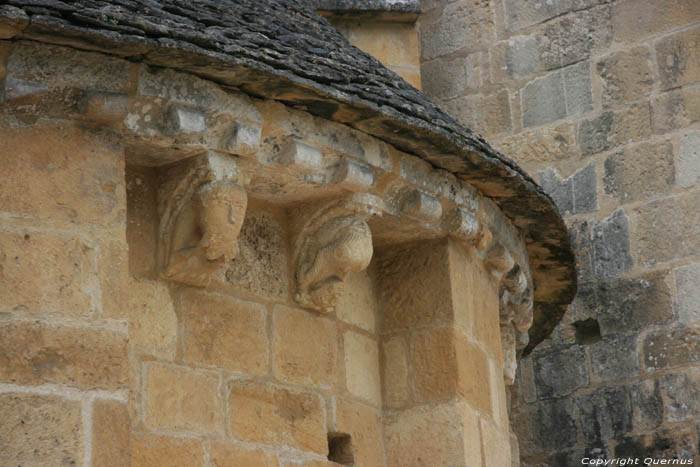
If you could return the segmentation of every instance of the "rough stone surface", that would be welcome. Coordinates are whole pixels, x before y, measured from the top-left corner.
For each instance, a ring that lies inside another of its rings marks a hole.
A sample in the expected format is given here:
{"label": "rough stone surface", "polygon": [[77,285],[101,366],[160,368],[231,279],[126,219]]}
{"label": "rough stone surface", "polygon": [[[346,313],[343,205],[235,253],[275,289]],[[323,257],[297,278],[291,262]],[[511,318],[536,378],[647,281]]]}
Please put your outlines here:
{"label": "rough stone surface", "polygon": [[506,90],[498,93],[489,95],[475,95],[458,98],[445,103],[445,107],[449,110],[451,114],[458,118],[461,123],[488,137],[492,137],[511,130],[511,118],[509,96]]}
{"label": "rough stone surface", "polygon": [[[475,90],[483,82],[481,53],[474,53],[466,57],[440,58],[426,62],[421,64],[421,77],[424,91],[437,99],[443,100],[458,97],[466,90]],[[449,81],[445,82],[445,77],[450,77]]]}
{"label": "rough stone surface", "polygon": [[[98,137],[79,129],[68,123],[46,122],[23,128],[0,129],[0,153],[14,154],[13,163],[6,166],[4,179],[0,192],[0,205],[5,212],[72,223],[102,225],[105,229],[121,225],[125,218],[125,197],[123,171],[123,155]],[[82,201],[89,199],[89,204]]]}
{"label": "rough stone surface", "polygon": [[632,383],[627,386],[628,391],[632,408],[632,422],[634,427],[638,429],[654,429],[663,423],[664,413],[664,406],[661,391],[661,387],[658,380],[643,380],[638,382]]}
{"label": "rough stone surface", "polygon": [[13,48],[7,62],[8,74],[8,79],[34,81],[43,83],[50,88],[67,87],[82,87],[115,92],[123,92],[128,90],[129,82],[129,66],[127,62],[102,54],[87,52],[82,52],[59,47],[48,46],[29,41],[20,41]]}
{"label": "rough stone surface", "polygon": [[[54,313],[72,315],[88,315],[93,309],[88,281],[92,270],[94,251],[79,238],[70,236],[61,236],[25,230],[17,232],[0,232],[0,311],[19,311],[33,313]],[[53,266],[47,268],[47,263]]]}
{"label": "rough stone surface", "polygon": [[514,36],[508,40],[506,44],[505,59],[508,73],[512,76],[519,77],[524,77],[532,74],[538,70],[540,58],[537,40],[534,36]]}
{"label": "rough stone surface", "polygon": [[253,292],[261,294],[282,297],[287,293],[287,271],[285,241],[285,234],[281,226],[274,216],[263,211],[248,214],[245,219],[238,238],[239,244],[239,250],[237,256],[230,262],[225,271],[225,277],[227,282],[236,287],[243,287]]}
{"label": "rough stone surface", "polygon": [[376,321],[379,314],[375,297],[374,285],[371,278],[366,271],[356,273],[350,273],[344,281],[344,287],[343,294],[340,298],[335,308],[339,318],[347,323],[357,326],[369,332],[374,332],[376,327]]}
{"label": "rough stone surface", "polygon": [[604,335],[614,333],[628,333],[642,330],[650,326],[669,324],[674,318],[671,293],[665,281],[665,274],[659,273],[646,275],[636,278],[621,278],[601,283],[598,287],[597,294],[599,309],[598,317],[600,324],[601,331]]}
{"label": "rough stone surface", "polygon": [[694,324],[700,322],[700,290],[697,285],[700,284],[700,264],[691,264],[674,269],[674,274],[677,298],[677,308],[679,320],[685,324]]}
{"label": "rough stone surface", "polygon": [[661,378],[661,387],[667,398],[666,411],[666,420],[673,422],[678,422],[690,419],[695,418],[700,410],[700,373],[696,368],[685,372],[666,375]]}
{"label": "rough stone surface", "polygon": [[580,417],[583,436],[587,443],[596,443],[621,436],[632,429],[632,411],[629,398],[625,388],[616,386],[617,387],[604,387],[588,395],[582,396],[576,399],[576,404],[580,412]]}
{"label": "rough stone surface", "polygon": [[691,132],[686,134],[682,137],[678,154],[676,171],[678,184],[684,188],[694,187],[700,180],[700,132]]}
{"label": "rough stone surface", "polygon": [[696,122],[700,119],[700,87],[697,86],[693,87],[684,87],[660,94],[659,96],[652,100],[652,125],[654,132],[660,134],[688,126]]}
{"label": "rough stone surface", "polygon": [[538,398],[545,399],[571,394],[576,389],[588,385],[589,381],[587,365],[582,346],[575,345],[568,348],[561,349],[541,356],[534,356],[534,372]]}
{"label": "rough stone surface", "polygon": [[593,110],[592,94],[590,76],[590,64],[587,60],[562,69],[562,76],[564,84],[566,103],[566,110],[567,116],[576,116],[581,115]]}
{"label": "rough stone surface", "polygon": [[613,23],[614,39],[622,41],[633,41],[680,27],[688,23],[689,18],[697,18],[700,13],[700,6],[693,0],[667,0],[663,3],[655,2],[639,2],[635,0],[626,0],[613,3]]}
{"label": "rough stone surface", "polygon": [[367,401],[376,406],[381,406],[381,388],[378,345],[376,341],[356,332],[348,331],[343,334],[345,367],[345,376],[347,388],[350,393]]}
{"label": "rough stone surface", "polygon": [[[386,331],[412,328],[419,325],[451,324],[453,316],[452,299],[448,272],[447,243],[423,242],[418,244],[399,247],[377,253],[374,258],[380,280],[377,289],[380,307],[383,311],[382,322],[382,329]],[[429,295],[420,292],[428,284],[433,293]]]}
{"label": "rough stone surface", "polygon": [[529,83],[521,90],[521,105],[523,109],[523,126],[528,127],[537,126],[556,121],[565,117],[567,112],[566,105],[566,100],[564,92],[564,85],[560,71],[556,71],[535,80]]}
{"label": "rough stone surface", "polygon": [[619,275],[631,269],[634,261],[630,255],[630,245],[628,227],[628,219],[623,210],[616,211],[608,218],[599,223],[594,224],[592,228],[594,269],[595,274],[599,277],[611,277]]}
{"label": "rough stone surface", "polygon": [[[486,467],[506,467],[511,465],[510,452],[510,442],[509,437],[500,430],[491,422],[484,418],[480,418],[480,432],[481,436],[483,465]],[[471,457],[471,453],[468,453],[468,457]]]}
{"label": "rough stone surface", "polygon": [[696,441],[694,438],[692,430],[688,427],[675,427],[662,430],[650,435],[631,436],[621,439],[615,447],[614,454],[617,457],[637,456],[641,458],[647,458],[671,461],[676,460],[681,460],[687,462],[696,458],[697,452],[695,445]]}
{"label": "rough stone surface", "polygon": [[685,328],[671,331],[659,331],[651,333],[647,336],[644,342],[644,362],[647,370],[652,370],[670,368],[700,361],[700,329],[696,328]]}
{"label": "rough stone surface", "polygon": [[[523,440],[532,438],[537,446],[549,450],[560,449],[572,446],[576,442],[577,436],[577,431],[573,413],[573,404],[571,399],[564,398],[545,401],[540,402],[536,405],[534,417],[532,420],[532,431],[530,435],[526,435],[519,431],[519,439]],[[558,430],[552,431],[549,427],[556,426]]]}
{"label": "rough stone surface", "polygon": [[304,310],[279,306],[275,308],[273,331],[273,371],[277,378],[297,384],[332,387],[336,384],[338,346],[336,325],[333,321],[316,316]]}
{"label": "rough stone surface", "polygon": [[602,82],[602,100],[604,107],[610,107],[614,105],[642,99],[651,92],[653,83],[650,53],[646,47],[637,47],[628,51],[614,53],[597,63],[597,71]]}
{"label": "rough stone surface", "polygon": [[651,134],[650,107],[647,103],[639,103],[622,110],[612,111],[606,111],[593,118],[581,121],[578,127],[578,138],[581,155],[590,155],[643,139]]}
{"label": "rough stone surface", "polygon": [[229,466],[250,467],[279,467],[279,461],[276,455],[244,448],[237,445],[233,445],[216,443],[212,444],[210,458],[212,467],[225,467]]}
{"label": "rough stone surface", "polygon": [[408,345],[403,337],[396,337],[383,341],[382,346],[382,354],[383,360],[382,371],[383,401],[386,406],[390,408],[396,408],[404,406],[410,399],[411,395],[409,383],[409,378]]}
{"label": "rough stone surface", "polygon": [[[488,385],[488,370],[486,356],[477,348],[466,343],[463,337],[449,329],[440,329],[433,331],[427,331],[413,336],[411,348],[412,362],[411,366],[416,396],[422,401],[438,400],[460,395],[465,398],[476,407],[487,412],[491,412]],[[474,358],[466,359],[464,355],[473,355]]]}
{"label": "rough stone surface", "polygon": [[544,190],[548,192],[556,202],[560,212],[574,214],[594,211],[598,209],[597,194],[597,179],[595,163],[589,163],[583,168],[579,170],[563,181],[555,170],[549,169],[539,174],[539,180]]}
{"label": "rough stone surface", "polygon": [[566,123],[553,128],[547,127],[535,131],[519,133],[505,138],[498,144],[499,148],[523,164],[538,162],[549,162],[564,159],[573,155],[575,146],[575,133],[573,124]]}
{"label": "rough stone surface", "polygon": [[187,293],[179,301],[176,307],[179,313],[183,328],[184,359],[189,362],[257,375],[266,374],[268,370],[268,337],[266,331],[266,311],[261,305],[239,301],[219,296],[191,293]]}
{"label": "rough stone surface", "polygon": [[92,426],[93,431],[92,438],[92,451],[93,467],[129,467],[131,451],[130,444],[130,420],[126,405],[115,401],[96,400],[93,405]]}
{"label": "rough stone surface", "polygon": [[223,405],[219,397],[219,377],[213,374],[171,365],[156,363],[148,365],[146,378],[144,383],[145,389],[145,420],[147,425],[155,428],[177,430],[195,431],[205,433],[214,433],[221,432],[223,428]]}
{"label": "rough stone surface", "polygon": [[573,199],[573,178],[571,177],[562,180],[557,171],[551,168],[539,174],[539,181],[544,190],[553,198],[561,213],[574,212]]}
{"label": "rough stone surface", "polygon": [[590,212],[598,209],[597,192],[597,177],[595,164],[590,163],[572,175],[573,183],[572,188],[574,213]]}
{"label": "rough stone surface", "polygon": [[697,81],[700,70],[700,26],[680,32],[662,39],[656,43],[656,52],[658,63],[658,69],[662,87],[666,89],[690,83]]}
{"label": "rough stone surface", "polygon": [[613,382],[620,378],[620,374],[629,377],[639,374],[639,357],[637,353],[637,335],[625,336],[621,336],[609,335],[604,337],[599,341],[590,346],[590,353],[592,376],[596,382],[605,381]]}
{"label": "rough stone surface", "polygon": [[313,0],[314,7],[319,10],[326,10],[340,13],[348,11],[352,13],[368,11],[386,11],[406,13],[416,13],[420,11],[422,3],[418,0]]}
{"label": "rough stone surface", "polygon": [[[652,202],[635,209],[635,215],[637,219],[634,238],[632,242],[632,249],[636,252],[638,260],[641,264],[650,265],[660,262],[694,255],[700,248],[700,226],[696,221],[700,216],[700,192],[691,193]],[[678,213],[685,214],[680,217]]]}
{"label": "rough stone surface", "polygon": [[[457,324],[463,329],[470,330],[473,337],[491,357],[500,360],[502,356],[500,323],[499,318],[499,291],[493,278],[480,261],[473,261],[468,252],[463,256],[464,250],[456,248],[451,251],[451,264],[452,270],[451,277],[454,281],[453,288],[453,297],[457,297],[457,290],[462,289],[466,294],[465,302],[466,308],[461,314],[457,314]],[[455,273],[466,270],[466,280],[459,282],[459,276]],[[456,314],[461,310],[455,309]]]}
{"label": "rough stone surface", "polygon": [[128,286],[129,345],[135,347],[140,351],[156,356],[165,357],[174,357],[177,339],[178,319],[169,290],[163,283],[157,281],[141,280],[130,280]]}
{"label": "rough stone surface", "polygon": [[547,69],[555,69],[576,63],[589,58],[593,54],[601,51],[609,46],[612,34],[611,27],[611,12],[609,6],[605,5],[600,7],[583,10],[560,18],[547,24],[542,35],[537,38],[540,44],[542,59]]}
{"label": "rough stone surface", "polygon": [[473,51],[486,44],[493,27],[492,21],[489,19],[490,11],[478,2],[468,1],[470,2],[454,2],[446,4],[443,16],[444,21],[439,21],[427,26],[422,32],[421,49],[422,57],[426,60],[445,55],[458,51]]}
{"label": "rough stone surface", "polygon": [[228,405],[230,413],[231,432],[236,438],[246,441],[276,445],[289,445],[305,451],[326,455],[328,450],[324,420],[324,416],[319,397],[308,393],[297,392],[248,381],[233,381],[228,384],[229,394]]}
{"label": "rough stone surface", "polygon": [[127,340],[125,335],[111,331],[83,328],[56,327],[32,322],[9,323],[0,324],[0,346],[4,349],[0,353],[0,380],[18,384],[33,385],[45,383],[57,383],[87,389],[116,389],[126,387],[128,383],[127,366]]}
{"label": "rough stone surface", "polygon": [[179,438],[146,434],[142,435],[139,434],[132,437],[131,444],[132,453],[131,466],[174,467],[205,467],[204,454],[204,450],[201,440],[189,438]]}
{"label": "rough stone surface", "polygon": [[[651,198],[668,191],[675,181],[675,174],[673,148],[669,142],[642,144],[628,148],[612,155],[607,158],[604,165],[605,173],[603,180],[606,194],[613,196],[623,203]],[[644,178],[644,185],[638,182]]]}
{"label": "rough stone surface", "polygon": [[81,465],[83,458],[83,435],[80,402],[66,401],[54,396],[40,396],[15,393],[0,394],[0,412],[3,422],[0,426],[0,440],[2,440],[2,461],[7,465]]}
{"label": "rough stone surface", "polygon": [[506,21],[509,29],[516,30],[545,21],[559,14],[559,10],[558,6],[554,1],[548,2],[538,2],[529,0],[525,1],[513,0],[506,0],[504,3],[506,11]]}
{"label": "rough stone surface", "polygon": [[523,109],[523,125],[527,127],[543,125],[567,117],[581,115],[593,109],[589,68],[589,62],[585,61],[550,73],[527,84],[521,91],[521,105]]}
{"label": "rough stone surface", "polygon": [[[477,415],[469,407],[453,402],[430,407],[419,407],[388,416],[384,422],[385,447],[387,467],[399,467],[409,465],[424,465],[428,463],[439,465],[467,465],[467,452],[471,463],[480,460],[480,437]],[[426,431],[427,426],[432,428]]]}
{"label": "rough stone surface", "polygon": [[383,459],[384,455],[382,439],[382,422],[378,412],[362,404],[339,400],[336,409],[336,425],[335,429],[339,432],[350,434],[353,444],[355,465],[383,465]]}

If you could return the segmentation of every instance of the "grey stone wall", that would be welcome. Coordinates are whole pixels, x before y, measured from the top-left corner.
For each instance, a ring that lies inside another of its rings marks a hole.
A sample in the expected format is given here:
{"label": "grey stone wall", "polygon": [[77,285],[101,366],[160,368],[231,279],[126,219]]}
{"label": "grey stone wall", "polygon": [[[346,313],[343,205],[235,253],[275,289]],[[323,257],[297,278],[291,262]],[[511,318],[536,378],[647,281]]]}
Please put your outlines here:
{"label": "grey stone wall", "polygon": [[605,459],[624,456],[690,459],[699,462],[700,364],[700,3],[696,0],[425,0],[419,23],[421,34],[423,90],[433,99],[529,171],[556,202],[566,220],[577,254],[579,294],[553,335],[522,360],[511,398],[511,421],[520,443],[521,466],[580,466],[582,456]]}

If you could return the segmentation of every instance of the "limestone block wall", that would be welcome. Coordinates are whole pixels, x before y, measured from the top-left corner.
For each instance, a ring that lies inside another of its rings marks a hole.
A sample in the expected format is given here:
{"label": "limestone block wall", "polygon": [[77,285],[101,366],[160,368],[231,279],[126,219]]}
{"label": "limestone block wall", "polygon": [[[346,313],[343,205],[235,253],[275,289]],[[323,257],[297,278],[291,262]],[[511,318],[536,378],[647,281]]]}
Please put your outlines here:
{"label": "limestone block wall", "polygon": [[420,47],[416,22],[420,8],[420,0],[401,0],[397,1],[377,0],[314,0],[314,4],[318,12],[329,20],[351,44],[374,57],[417,89],[421,89]]}
{"label": "limestone block wall", "polygon": [[[0,166],[0,465],[160,466],[299,466],[510,465],[510,437],[504,379],[514,371],[515,340],[507,338],[531,323],[532,281],[522,239],[492,202],[450,174],[354,130],[272,102],[257,100],[184,73],[152,68],[115,57],[29,41],[0,41]],[[350,269],[356,249],[334,249],[365,240],[368,228],[372,263]],[[314,268],[302,269],[308,251],[321,258],[325,251],[341,251]],[[332,236],[336,225],[359,230],[361,239]],[[320,227],[307,220],[322,211]]]}
{"label": "limestone block wall", "polygon": [[700,383],[700,294],[700,124],[700,3],[694,0],[524,1],[424,1],[420,23],[423,90],[469,127],[483,133],[492,144],[527,169],[553,197],[570,228],[578,260],[579,295],[550,339],[522,361],[511,400],[511,419],[520,442],[521,465],[578,466],[582,458],[644,457],[700,459],[698,387]]}
{"label": "limestone block wall", "polygon": [[410,84],[421,90],[420,63],[420,56],[418,40],[418,32],[414,21],[400,18],[378,19],[331,17],[331,22],[348,40],[351,44],[375,57],[385,66],[395,72]]}

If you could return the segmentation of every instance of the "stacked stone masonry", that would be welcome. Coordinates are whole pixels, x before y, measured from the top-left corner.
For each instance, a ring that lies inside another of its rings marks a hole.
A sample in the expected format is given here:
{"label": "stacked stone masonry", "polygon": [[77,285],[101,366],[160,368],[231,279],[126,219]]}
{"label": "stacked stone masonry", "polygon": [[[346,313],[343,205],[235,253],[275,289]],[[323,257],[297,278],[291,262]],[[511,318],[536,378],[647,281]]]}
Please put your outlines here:
{"label": "stacked stone masonry", "polygon": [[[3,182],[0,189],[0,377],[2,462],[9,465],[210,466],[301,466],[510,465],[511,437],[505,387],[516,375],[516,350],[525,346],[533,317],[533,280],[524,239],[496,205],[467,183],[362,132],[183,73],[148,66],[103,54],[26,40],[0,41],[0,79],[4,85],[0,124]],[[350,435],[352,462],[329,449]]]}
{"label": "stacked stone masonry", "polygon": [[518,436],[521,466],[579,466],[582,458],[611,459],[626,456],[700,461],[698,389],[700,313],[700,125],[700,3],[695,0],[459,1],[424,1],[419,21],[423,92],[524,167],[555,200],[569,227],[577,258],[579,294],[554,333],[521,362],[510,399],[512,425]]}

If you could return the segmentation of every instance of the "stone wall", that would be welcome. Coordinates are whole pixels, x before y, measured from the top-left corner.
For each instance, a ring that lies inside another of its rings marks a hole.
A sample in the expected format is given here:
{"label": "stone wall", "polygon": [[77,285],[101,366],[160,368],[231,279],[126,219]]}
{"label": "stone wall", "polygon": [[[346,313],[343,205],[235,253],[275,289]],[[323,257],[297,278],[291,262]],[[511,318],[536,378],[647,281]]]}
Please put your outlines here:
{"label": "stone wall", "polygon": [[416,22],[420,9],[419,0],[409,0],[394,2],[382,0],[317,0],[315,4],[318,13],[326,17],[333,26],[337,28],[352,45],[376,58],[384,65],[417,89],[421,90],[420,59],[420,51],[418,33]]}
{"label": "stone wall", "polygon": [[[160,466],[396,466],[432,464],[482,466],[510,465],[510,439],[504,379],[514,370],[515,340],[501,337],[526,334],[532,319],[532,281],[524,242],[498,208],[465,182],[366,134],[277,103],[253,98],[184,73],[150,67],[104,54],[22,40],[0,42],[0,80],[3,89],[0,110],[0,355],[0,463],[9,465]],[[351,226],[353,235],[333,235],[337,226]],[[305,268],[309,257],[321,265]]]}
{"label": "stone wall", "polygon": [[571,230],[578,259],[579,295],[552,336],[523,359],[511,400],[511,419],[519,439],[522,465],[578,466],[582,458],[643,457],[700,459],[698,388],[700,384],[700,294],[700,72],[700,3],[694,0],[530,1],[424,0],[420,24],[423,91],[531,173],[553,197]]}

